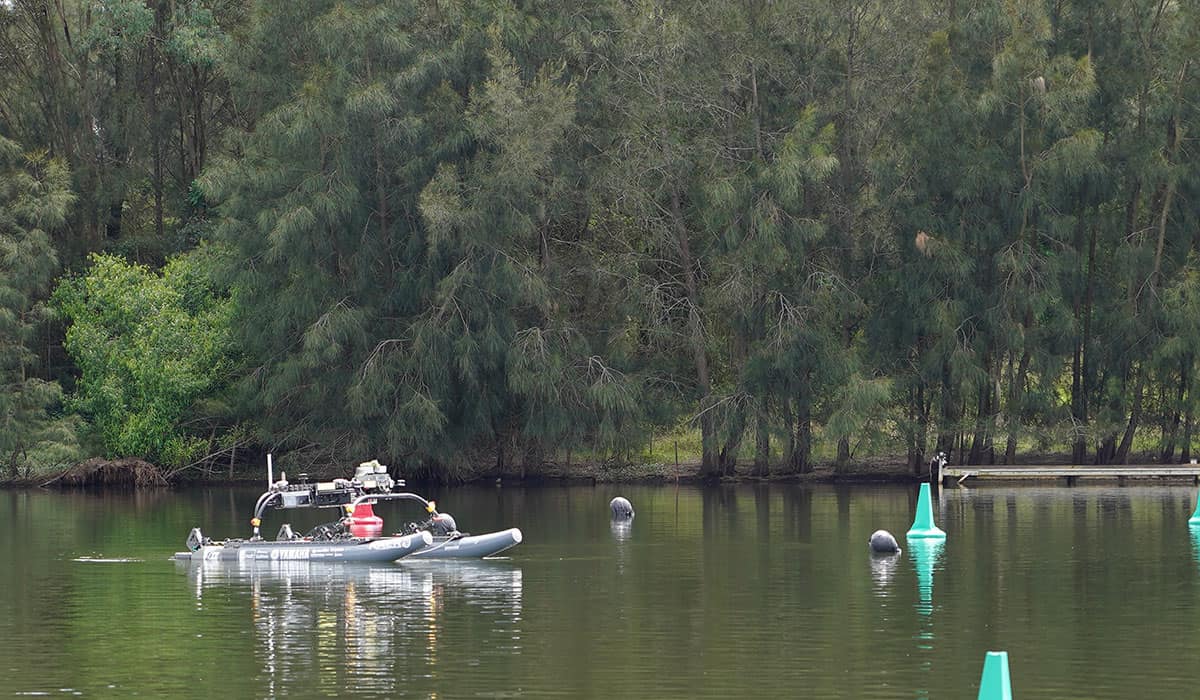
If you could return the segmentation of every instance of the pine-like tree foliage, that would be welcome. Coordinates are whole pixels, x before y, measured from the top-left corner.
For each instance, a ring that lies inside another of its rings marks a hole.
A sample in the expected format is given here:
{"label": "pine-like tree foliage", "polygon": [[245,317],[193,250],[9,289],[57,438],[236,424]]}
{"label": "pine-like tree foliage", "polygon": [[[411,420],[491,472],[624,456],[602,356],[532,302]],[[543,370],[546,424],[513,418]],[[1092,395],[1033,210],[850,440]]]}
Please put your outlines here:
{"label": "pine-like tree foliage", "polygon": [[49,234],[63,226],[73,199],[69,189],[69,173],[64,164],[41,153],[23,153],[19,145],[0,136],[0,463],[4,476],[16,477],[63,464],[75,456],[74,421],[56,416],[61,395],[58,384],[40,379],[31,371],[38,360],[29,347],[47,311],[40,302],[58,265]]}
{"label": "pine-like tree foliage", "polygon": [[627,325],[627,334],[654,375],[657,401],[676,405],[687,423],[700,427],[703,471],[710,476],[730,470],[749,419],[768,420],[767,370],[751,368],[770,363],[758,347],[783,268],[804,268],[804,231],[820,228],[803,220],[805,199],[801,191],[822,159],[808,151],[816,140],[812,114],[802,117],[787,92],[799,85],[785,52],[764,56],[727,48],[766,45],[755,30],[788,26],[786,13],[765,17],[764,11],[712,3],[639,3],[614,9],[614,43],[604,54],[609,83],[599,97],[606,111],[593,136],[597,154],[591,159],[598,209],[598,229],[607,245],[596,262],[610,277],[621,281],[613,305]]}
{"label": "pine-like tree foliage", "polygon": [[[707,226],[714,236],[711,304],[718,318],[725,319],[724,330],[739,345],[729,359],[732,374],[725,379],[732,390],[728,410],[722,411],[729,431],[726,454],[734,453],[743,421],[739,397],[757,397],[753,413],[764,413],[764,405],[794,405],[805,424],[799,427],[801,440],[794,441],[790,427],[787,460],[792,468],[807,472],[811,467],[811,445],[804,440],[817,399],[846,380],[849,357],[838,355],[837,315],[848,307],[845,284],[835,270],[825,229],[810,216],[813,210],[803,193],[825,181],[839,164],[833,154],[833,125],[817,128],[815,111],[807,110],[790,129],[749,135],[746,141],[735,140],[725,152],[729,160],[719,162],[703,202]],[[747,160],[736,156],[743,153],[753,154]]]}
{"label": "pine-like tree foliage", "polygon": [[195,243],[195,201],[187,201],[191,184],[204,165],[221,126],[236,116],[218,69],[218,57],[228,49],[223,26],[235,26],[242,17],[242,0],[59,0],[22,0],[0,4],[0,56],[5,70],[0,85],[0,118],[4,133],[31,148],[44,149],[69,164],[77,202],[70,213],[70,225],[55,233],[53,241],[65,266],[72,267],[98,248],[119,246],[124,253],[161,263],[166,254]]}
{"label": "pine-like tree foliage", "polygon": [[[879,348],[906,347],[910,368],[901,374],[908,393],[910,457],[919,462],[936,404],[940,449],[969,444],[969,461],[994,460],[996,440],[1003,427],[1007,460],[1019,439],[1029,436],[1028,415],[1044,415],[1058,402],[1054,378],[1060,376],[1071,319],[1064,314],[1059,267],[1074,251],[1064,238],[1078,220],[1081,188],[1100,171],[1100,134],[1087,126],[1087,109],[1096,86],[1088,57],[1050,56],[1051,27],[1043,6],[1037,2],[996,5],[994,13],[980,12],[957,26],[955,36],[937,32],[928,44],[920,88],[924,104],[905,124],[911,206],[900,209],[898,253],[911,262],[904,275],[892,279],[902,303],[878,306]],[[963,39],[977,33],[1001,38],[992,52],[971,54],[988,45]]]}
{"label": "pine-like tree foliage", "polygon": [[[258,65],[289,65],[288,83],[272,85],[268,108],[253,131],[238,136],[238,154],[211,171],[203,182],[225,216],[221,234],[246,260],[230,278],[240,292],[236,323],[253,370],[244,388],[247,404],[262,412],[262,427],[286,445],[342,460],[373,454],[446,476],[479,460],[504,469],[569,437],[613,444],[637,403],[628,378],[591,349],[590,340],[557,310],[568,303],[542,251],[554,210],[546,205],[560,178],[554,155],[564,149],[574,122],[574,89],[558,68],[518,61],[506,47],[505,32],[531,19],[519,10],[474,3],[358,3],[271,4],[232,68],[250,88]],[[282,21],[299,32],[294,41],[280,45],[273,29]]]}
{"label": "pine-like tree foliage", "polygon": [[[755,471],[806,470],[831,453],[844,469],[860,444],[905,451],[916,468],[932,449],[953,451],[953,461],[1008,461],[1022,451],[1071,445],[1074,460],[1122,461],[1153,442],[1162,460],[1190,454],[1196,366],[1189,326],[1200,191],[1195,148],[1200,5],[1158,0],[898,0],[484,2],[209,0],[15,2],[0,4],[0,63],[12,68],[0,84],[0,133],[69,162],[78,200],[68,226],[41,227],[68,266],[98,248],[161,265],[168,250],[206,236],[212,214],[234,262],[217,264],[236,300],[230,341],[244,352],[235,417],[254,424],[263,443],[325,461],[378,456],[447,477],[471,467],[519,469],[560,455],[623,459],[651,433],[695,431],[705,474],[729,474],[753,452]],[[164,294],[148,272],[129,286]],[[205,425],[227,426],[204,408]],[[204,390],[220,403],[220,381]]]}

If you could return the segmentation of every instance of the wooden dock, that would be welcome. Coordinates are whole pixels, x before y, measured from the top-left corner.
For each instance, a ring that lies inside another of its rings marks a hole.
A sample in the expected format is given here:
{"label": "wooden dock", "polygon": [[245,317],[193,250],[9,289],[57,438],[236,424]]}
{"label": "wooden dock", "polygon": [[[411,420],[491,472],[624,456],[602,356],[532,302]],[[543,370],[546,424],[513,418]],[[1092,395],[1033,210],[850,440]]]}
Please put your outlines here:
{"label": "wooden dock", "polygon": [[1062,478],[1071,483],[1080,478],[1121,480],[1134,479],[1187,478],[1200,485],[1200,464],[1170,466],[1150,464],[1146,465],[1126,465],[1104,466],[1074,465],[1043,466],[1031,465],[993,466],[944,466],[939,469],[938,484],[954,478],[959,485],[969,478],[988,479],[1045,479]]}

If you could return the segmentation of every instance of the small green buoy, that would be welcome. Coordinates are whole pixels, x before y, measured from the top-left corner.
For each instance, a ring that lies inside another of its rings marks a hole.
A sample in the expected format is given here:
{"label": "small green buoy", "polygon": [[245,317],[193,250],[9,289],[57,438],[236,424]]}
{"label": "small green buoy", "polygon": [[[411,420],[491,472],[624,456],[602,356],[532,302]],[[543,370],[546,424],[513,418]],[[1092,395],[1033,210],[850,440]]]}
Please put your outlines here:
{"label": "small green buoy", "polygon": [[987,651],[977,700],[1013,700],[1007,653],[1003,651]]}
{"label": "small green buoy", "polygon": [[946,539],[946,533],[934,525],[930,488],[929,483],[921,483],[919,497],[914,520],[911,528],[906,534],[907,538],[929,538]]}

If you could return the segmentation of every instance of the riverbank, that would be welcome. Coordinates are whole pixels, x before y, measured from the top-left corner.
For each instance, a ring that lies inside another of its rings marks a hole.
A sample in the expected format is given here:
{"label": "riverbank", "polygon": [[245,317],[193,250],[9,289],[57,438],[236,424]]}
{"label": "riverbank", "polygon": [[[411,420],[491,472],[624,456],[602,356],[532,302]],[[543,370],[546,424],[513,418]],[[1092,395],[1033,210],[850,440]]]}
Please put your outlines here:
{"label": "riverbank", "polygon": [[[777,469],[766,475],[754,474],[753,464],[739,464],[733,473],[715,478],[703,475],[699,461],[672,463],[636,463],[618,464],[602,462],[543,463],[535,469],[498,471],[485,469],[455,480],[459,483],[545,484],[600,483],[692,484],[716,482],[724,483],[755,482],[842,483],[915,483],[927,478],[927,472],[912,473],[903,455],[858,459],[850,466],[839,471],[833,463],[818,464],[807,473],[784,472]],[[238,465],[231,471],[223,468],[218,472],[170,472],[142,460],[135,459],[107,460],[92,458],[59,473],[28,475],[17,478],[0,479],[0,488],[135,488],[201,485],[261,485],[265,478],[263,467],[257,464]],[[1016,465],[1072,465],[1068,454],[1062,453],[1028,454],[1015,461]],[[439,480],[401,472],[395,475],[415,486],[434,483]],[[332,469],[325,473],[313,471],[311,479],[322,480],[347,475]],[[1152,454],[1131,456],[1139,463],[1153,463]]]}
{"label": "riverbank", "polygon": [[688,462],[677,465],[656,463],[619,465],[595,463],[564,465],[546,464],[536,473],[510,475],[506,474],[484,476],[479,480],[496,479],[503,481],[529,482],[550,481],[606,483],[701,483],[715,480],[723,482],[803,482],[826,483],[859,482],[914,482],[922,480],[925,476],[911,473],[902,457],[884,457],[857,462],[848,469],[840,471],[832,464],[816,465],[812,471],[804,473],[773,471],[766,475],[755,474],[752,464],[738,464],[733,474],[714,479],[703,474],[700,462]]}
{"label": "riverbank", "polygon": [[[811,472],[803,473],[773,471],[766,476],[755,474],[751,464],[738,465],[733,473],[715,478],[702,474],[700,461],[682,462],[678,464],[648,463],[615,464],[602,462],[544,463],[535,469],[500,471],[486,468],[457,481],[464,483],[543,484],[548,483],[656,483],[757,482],[761,481],[830,483],[853,482],[915,482],[925,477],[910,472],[902,458],[885,457],[857,462],[847,470],[839,471],[831,464],[816,465]],[[178,472],[173,474],[142,460],[133,459],[107,460],[91,458],[60,472],[29,475],[0,479],[0,488],[139,488],[173,486],[262,484],[264,474],[260,465],[240,465],[231,471],[209,472]],[[437,481],[420,476],[402,473],[395,475],[415,485]],[[345,475],[314,473],[312,479],[325,479]]]}

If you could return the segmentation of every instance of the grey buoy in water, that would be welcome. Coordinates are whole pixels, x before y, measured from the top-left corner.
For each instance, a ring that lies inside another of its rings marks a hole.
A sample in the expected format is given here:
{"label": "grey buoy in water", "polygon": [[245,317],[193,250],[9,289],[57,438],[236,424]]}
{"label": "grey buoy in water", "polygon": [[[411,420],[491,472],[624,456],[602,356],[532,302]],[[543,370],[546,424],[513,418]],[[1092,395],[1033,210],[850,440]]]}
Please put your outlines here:
{"label": "grey buoy in water", "polygon": [[625,498],[620,496],[613,498],[610,502],[610,507],[613,519],[632,519],[634,516],[634,511],[631,502]]}
{"label": "grey buoy in water", "polygon": [[893,553],[900,552],[901,550],[896,540],[892,534],[885,530],[877,530],[871,536],[869,542],[870,547],[873,552],[888,553]]}

